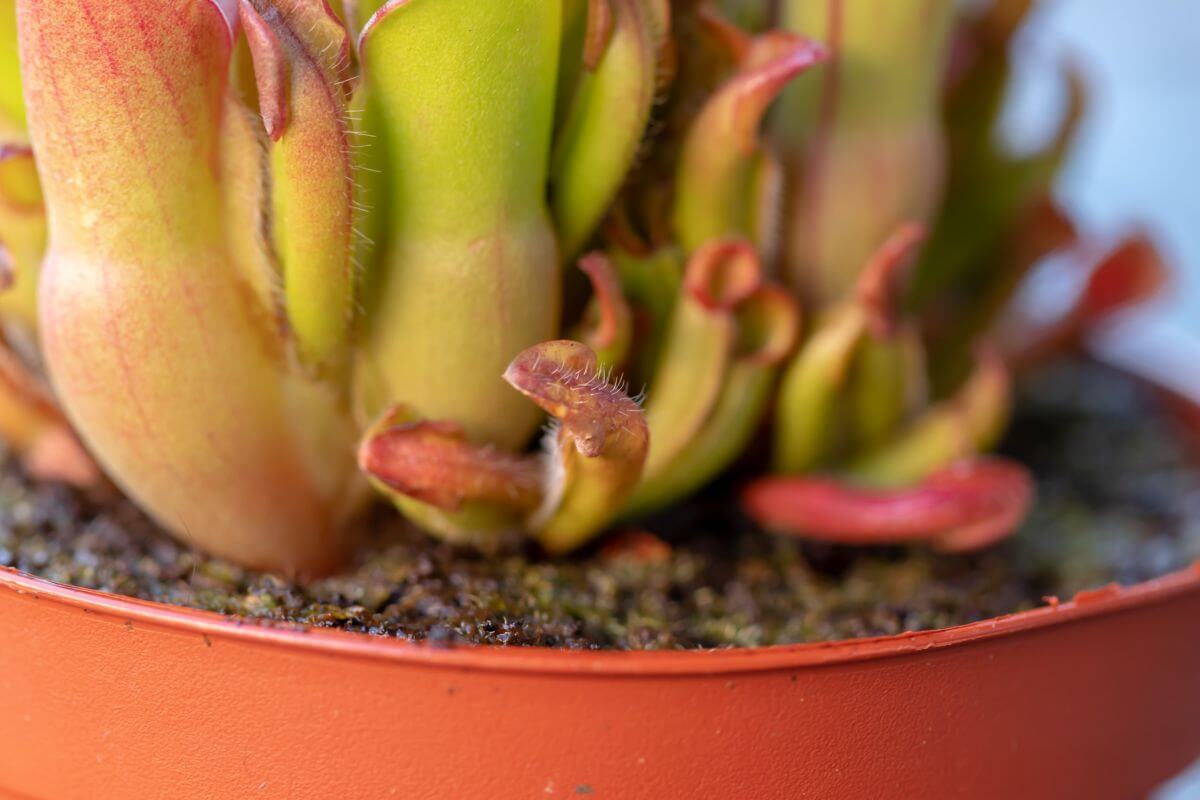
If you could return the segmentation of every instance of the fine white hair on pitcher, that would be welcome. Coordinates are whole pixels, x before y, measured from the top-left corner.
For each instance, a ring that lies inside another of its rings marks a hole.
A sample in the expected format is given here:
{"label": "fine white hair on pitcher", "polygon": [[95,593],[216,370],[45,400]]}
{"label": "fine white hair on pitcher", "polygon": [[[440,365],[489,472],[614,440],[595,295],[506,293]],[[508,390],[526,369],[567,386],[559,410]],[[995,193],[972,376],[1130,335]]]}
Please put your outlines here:
{"label": "fine white hair on pitcher", "polygon": [[549,521],[561,503],[565,492],[566,480],[566,471],[562,451],[563,444],[560,434],[561,423],[552,419],[547,424],[542,438],[543,492],[542,503],[529,515],[527,523],[534,530],[540,529]]}

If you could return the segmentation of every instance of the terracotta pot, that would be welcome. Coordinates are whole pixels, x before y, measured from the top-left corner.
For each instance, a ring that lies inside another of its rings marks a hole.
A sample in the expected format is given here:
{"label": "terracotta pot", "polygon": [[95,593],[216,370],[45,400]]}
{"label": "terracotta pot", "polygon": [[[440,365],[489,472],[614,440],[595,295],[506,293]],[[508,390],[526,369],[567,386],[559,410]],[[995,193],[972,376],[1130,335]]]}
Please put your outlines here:
{"label": "terracotta pot", "polygon": [[1200,757],[1200,571],[1197,567],[1128,589],[1110,587],[1024,613],[956,628],[869,640],[714,652],[582,653],[528,649],[434,648],[340,632],[251,624],[215,615],[61,586],[10,570],[0,570],[0,795],[35,798],[532,798],[537,797],[668,798],[1127,798],[1141,796]]}

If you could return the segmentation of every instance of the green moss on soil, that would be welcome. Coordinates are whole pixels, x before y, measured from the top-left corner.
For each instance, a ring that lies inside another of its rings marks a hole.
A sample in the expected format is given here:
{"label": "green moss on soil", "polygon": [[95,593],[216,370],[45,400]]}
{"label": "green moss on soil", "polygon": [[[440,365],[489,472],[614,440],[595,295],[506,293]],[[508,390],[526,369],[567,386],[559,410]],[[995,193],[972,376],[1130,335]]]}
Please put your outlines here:
{"label": "green moss on soil", "polygon": [[1093,365],[1074,364],[1046,371],[1023,390],[1019,417],[1004,449],[1033,467],[1039,480],[1039,506],[1017,537],[980,555],[942,556],[920,548],[853,550],[764,535],[733,512],[726,487],[714,487],[704,499],[644,526],[671,544],[669,557],[653,561],[613,555],[602,548],[569,559],[546,560],[519,548],[489,559],[433,541],[381,514],[373,523],[375,535],[352,572],[308,583],[239,568],[176,544],[126,502],[98,503],[60,486],[31,483],[9,459],[0,470],[0,562],[55,581],[266,621],[302,623],[422,641],[630,649],[748,646],[879,635],[959,624],[1040,605],[1048,594],[1063,597],[1111,582],[1132,583],[1183,567],[1200,556],[1200,478],[1150,394],[1132,380]]}

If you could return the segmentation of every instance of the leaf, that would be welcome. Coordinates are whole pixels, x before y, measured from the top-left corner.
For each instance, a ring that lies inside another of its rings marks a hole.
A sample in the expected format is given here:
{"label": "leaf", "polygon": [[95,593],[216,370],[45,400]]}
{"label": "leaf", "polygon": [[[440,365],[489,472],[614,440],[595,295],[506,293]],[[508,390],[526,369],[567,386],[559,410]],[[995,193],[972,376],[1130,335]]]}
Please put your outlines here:
{"label": "leaf", "polygon": [[19,59],[15,6],[15,0],[0,0],[0,144],[26,141],[26,124]]}
{"label": "leaf", "polygon": [[283,304],[301,363],[320,371],[345,365],[354,312],[355,272],[352,260],[355,198],[351,132],[348,111],[350,96],[350,46],[348,33],[323,0],[240,0],[240,14],[254,62],[260,108],[270,141],[272,176],[272,233],[283,276]]}
{"label": "leaf", "polygon": [[1039,327],[1031,326],[1022,331],[1023,340],[1017,343],[1009,357],[1014,369],[1025,370],[1063,353],[1080,347],[1089,333],[1121,313],[1148,302],[1162,292],[1170,281],[1171,272],[1154,243],[1146,234],[1139,232],[1124,238],[1090,267],[1082,290],[1058,319]]}
{"label": "leaf", "polygon": [[852,461],[846,468],[846,474],[861,482],[881,486],[903,486],[912,484],[958,460],[986,450],[995,444],[1008,421],[1011,401],[1011,381],[1008,368],[999,354],[985,347],[978,356],[974,371],[953,396],[928,409],[883,446]]}
{"label": "leaf", "polygon": [[529,522],[532,532],[548,551],[555,553],[570,551],[592,538],[612,521],[639,481],[649,445],[649,430],[640,407],[617,386],[610,383],[597,370],[596,356],[586,345],[565,340],[543,343],[520,353],[505,372],[505,380],[548,413],[557,423],[548,436],[550,478],[543,507]]}
{"label": "leaf", "polygon": [[[839,455],[852,434],[874,436],[870,428],[878,423],[885,427],[905,410],[911,393],[925,378],[912,372],[922,366],[907,349],[886,346],[899,325],[898,292],[901,274],[924,236],[924,228],[913,223],[903,223],[867,258],[852,294],[842,303],[827,310],[786,369],[780,386],[775,434],[774,470],[792,475],[826,466]],[[868,349],[869,380],[863,386],[861,373],[858,387],[851,384],[857,367],[864,362],[864,348]],[[886,392],[878,394],[885,387],[870,384],[879,379],[887,381]],[[866,430],[850,430],[853,423],[866,426]],[[881,356],[889,363],[878,363]]]}
{"label": "leaf", "polygon": [[8,447],[16,451],[29,474],[42,480],[62,482],[84,489],[95,488],[102,480],[99,470],[79,441],[55,404],[42,380],[31,371],[6,344],[0,344],[0,436]]}
{"label": "leaf", "polygon": [[19,326],[23,335],[32,339],[37,329],[37,297],[38,275],[47,244],[47,224],[40,185],[31,149],[26,147],[0,145],[0,317],[6,324]]}
{"label": "leaf", "polygon": [[450,541],[488,548],[503,534],[520,530],[524,518],[541,503],[543,470],[537,458],[512,454],[469,442],[462,428],[454,423],[418,420],[404,407],[392,408],[367,429],[358,449],[358,464],[376,489],[391,500],[402,513],[420,527]]}
{"label": "leaf", "polygon": [[615,197],[635,159],[654,104],[658,76],[657,69],[665,32],[657,29],[655,12],[651,7],[659,0],[592,0],[588,4],[587,32],[582,54],[563,54],[583,59],[585,68],[579,77],[570,106],[557,137],[551,171],[552,211],[564,257],[570,259],[584,246]]}
{"label": "leaf", "polygon": [[916,487],[887,490],[857,488],[834,479],[819,477],[764,478],[752,483],[743,491],[741,502],[746,513],[770,531],[841,544],[864,545],[928,542],[941,551],[960,552],[984,548],[1014,533],[1026,516],[1035,496],[1033,480],[1025,467],[1006,460],[990,458],[961,461],[932,474]]}
{"label": "leaf", "polygon": [[785,92],[771,121],[776,141],[784,153],[789,172],[786,272],[790,284],[819,308],[835,304],[851,291],[872,248],[906,219],[927,224],[936,210],[943,187],[945,145],[939,106],[956,5],[945,0],[885,2],[783,0],[780,9],[780,26],[825,43],[831,56],[820,69],[799,77]]}
{"label": "leaf", "polygon": [[709,99],[692,124],[683,143],[676,179],[676,193],[673,222],[680,244],[689,252],[714,239],[732,236],[748,236],[754,232],[756,213],[753,190],[754,170],[759,152],[759,126],[771,103],[795,76],[825,59],[826,51],[818,44],[804,37],[772,32],[752,42],[743,67]]}
{"label": "leaf", "polygon": [[757,291],[761,284],[761,266],[751,245],[737,240],[723,240],[703,247],[690,258],[684,276],[682,291],[673,311],[657,370],[650,382],[646,404],[646,419],[653,436],[645,471],[647,480],[652,480],[671,464],[692,439],[701,431],[718,400],[737,340],[737,324],[733,311]]}
{"label": "leaf", "polygon": [[771,396],[779,366],[792,351],[799,332],[799,311],[791,295],[778,286],[764,285],[738,306],[736,313],[739,340],[719,396],[703,426],[678,454],[670,465],[644,480],[626,507],[625,515],[635,515],[665,507],[702,487],[730,465],[743,452],[758,429]]}
{"label": "leaf", "polygon": [[633,318],[632,311],[625,297],[620,278],[611,260],[604,254],[596,252],[584,256],[579,263],[579,267],[587,276],[592,285],[593,295],[584,316],[580,338],[583,342],[596,351],[599,367],[609,371],[622,365],[629,353],[633,334]]}
{"label": "leaf", "polygon": [[363,346],[366,367],[386,404],[405,404],[420,418],[449,420],[462,424],[471,439],[513,449],[524,445],[537,425],[537,412],[509,390],[499,377],[516,353],[559,333],[561,278],[558,253],[545,202],[561,24],[561,3],[542,0],[393,2],[382,5],[365,26],[359,44],[367,88],[379,110],[376,136],[394,180],[385,199],[387,236],[366,268],[371,310]]}
{"label": "leaf", "polygon": [[232,38],[230,7],[203,0],[145,0],[135,3],[83,0],[59,3],[19,0],[18,5],[29,117],[39,163],[53,244],[42,272],[41,328],[46,359],[57,395],[76,429],[113,479],[160,523],[185,539],[245,564],[296,572],[327,571],[343,556],[348,537],[341,523],[354,470],[339,411],[316,388],[293,385],[270,317],[247,288],[248,266],[240,262],[225,228],[227,200],[221,149]]}

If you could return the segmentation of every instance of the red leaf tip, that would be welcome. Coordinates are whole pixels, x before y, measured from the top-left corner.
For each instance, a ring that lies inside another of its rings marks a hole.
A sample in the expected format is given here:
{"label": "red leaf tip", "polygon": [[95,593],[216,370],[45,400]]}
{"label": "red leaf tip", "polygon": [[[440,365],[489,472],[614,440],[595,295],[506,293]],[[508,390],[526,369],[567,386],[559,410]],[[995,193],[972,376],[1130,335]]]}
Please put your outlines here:
{"label": "red leaf tip", "polygon": [[856,285],[856,299],[867,312],[872,334],[878,338],[885,338],[891,335],[895,328],[897,320],[897,287],[902,271],[906,268],[917,249],[926,237],[926,230],[923,225],[913,222],[907,222],[900,225],[871,256],[865,265]]}
{"label": "red leaf tip", "polygon": [[249,0],[240,0],[240,16],[246,30],[246,40],[250,50],[259,98],[260,113],[271,141],[278,141],[284,133],[288,118],[288,70],[287,61],[276,35]]}
{"label": "red leaf tip", "polygon": [[762,277],[761,263],[753,246],[742,240],[731,239],[714,241],[698,249],[690,258],[685,271],[684,290],[703,306],[711,310],[731,310],[752,296],[761,287]]}
{"label": "red leaf tip", "polygon": [[366,437],[359,447],[358,462],[363,471],[396,492],[448,511],[457,511],[465,501],[483,501],[520,509],[532,509],[540,500],[541,470],[536,460],[471,443],[460,425],[446,421],[416,421],[390,425],[383,423],[378,431]]}
{"label": "red leaf tip", "polygon": [[586,337],[593,348],[610,348],[617,340],[621,333],[621,327],[632,313],[624,295],[618,274],[610,259],[601,252],[592,252],[582,257],[578,263],[578,267],[588,278],[592,286],[596,302],[597,318]]}
{"label": "red leaf tip", "polygon": [[557,340],[536,345],[520,353],[508,367],[503,377],[508,383],[531,399],[562,424],[562,433],[572,438],[579,452],[586,457],[597,457],[603,454],[611,432],[618,431],[642,439],[648,437],[643,417],[637,403],[626,395],[621,386],[610,383],[598,369],[596,354],[584,344],[568,340]]}
{"label": "red leaf tip", "polygon": [[771,531],[844,544],[866,545],[928,541],[941,550],[957,552],[980,549],[1008,537],[1019,527],[1032,504],[1035,490],[1031,474],[1020,464],[999,458],[978,458],[961,461],[931,475],[918,486],[892,490],[861,489],[830,478],[808,476],[764,478],[746,487],[740,499],[747,514]]}
{"label": "red leaf tip", "polygon": [[239,15],[238,12],[238,0],[209,0],[210,4],[220,13],[229,31],[231,40],[236,36]]}

